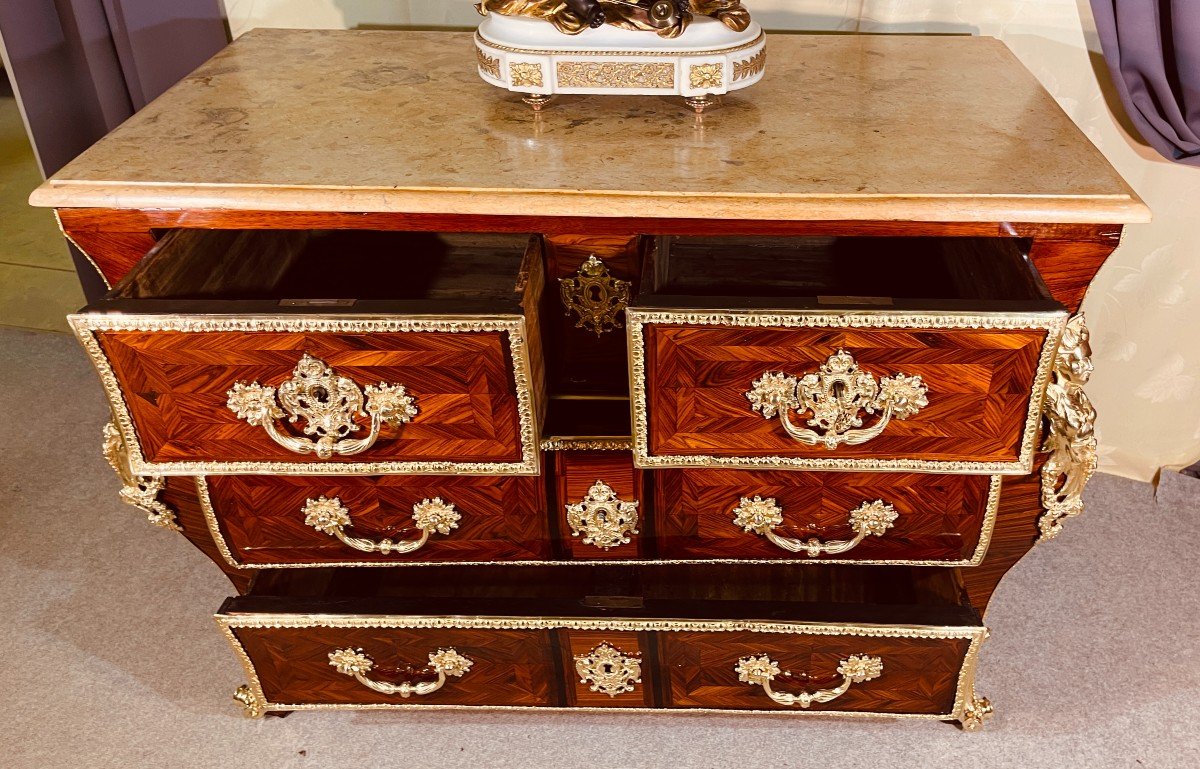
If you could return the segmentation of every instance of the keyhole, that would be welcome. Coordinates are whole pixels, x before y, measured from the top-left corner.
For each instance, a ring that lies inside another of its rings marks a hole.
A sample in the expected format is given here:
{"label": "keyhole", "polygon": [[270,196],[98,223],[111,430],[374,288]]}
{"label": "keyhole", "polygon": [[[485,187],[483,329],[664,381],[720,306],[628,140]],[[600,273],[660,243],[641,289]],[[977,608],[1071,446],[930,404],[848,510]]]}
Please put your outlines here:
{"label": "keyhole", "polygon": [[311,394],[319,403],[327,403],[330,396],[329,391],[323,386],[317,386],[312,389]]}

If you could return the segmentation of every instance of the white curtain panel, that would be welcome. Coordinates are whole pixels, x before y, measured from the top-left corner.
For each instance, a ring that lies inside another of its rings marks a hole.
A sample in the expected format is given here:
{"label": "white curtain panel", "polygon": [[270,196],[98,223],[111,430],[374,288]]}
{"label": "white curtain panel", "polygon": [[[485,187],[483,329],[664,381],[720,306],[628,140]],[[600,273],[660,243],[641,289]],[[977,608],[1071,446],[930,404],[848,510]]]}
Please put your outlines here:
{"label": "white curtain panel", "polygon": [[[766,29],[879,33],[966,33],[998,37],[1008,45],[1154,210],[1154,223],[1128,227],[1122,244],[1093,284],[1084,306],[1092,332],[1096,371],[1089,390],[1099,412],[1101,470],[1151,481],[1161,467],[1179,468],[1200,459],[1200,170],[1169,163],[1127,132],[1108,105],[1119,103],[1111,88],[1087,0],[744,0]],[[233,35],[260,26],[342,28],[405,26],[471,26],[478,20],[470,0],[225,0]]]}

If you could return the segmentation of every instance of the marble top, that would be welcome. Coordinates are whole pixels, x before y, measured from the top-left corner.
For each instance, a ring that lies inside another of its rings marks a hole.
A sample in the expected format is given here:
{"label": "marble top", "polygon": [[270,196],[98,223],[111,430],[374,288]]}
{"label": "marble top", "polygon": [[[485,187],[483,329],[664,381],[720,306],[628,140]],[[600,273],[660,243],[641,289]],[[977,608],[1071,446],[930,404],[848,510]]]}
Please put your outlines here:
{"label": "marble top", "polygon": [[992,38],[940,36],[769,35],[769,63],[762,83],[731,96],[699,121],[677,97],[560,96],[539,116],[514,95],[481,81],[469,32],[263,30],[245,35],[61,170],[30,196],[35,206],[769,219],[1079,222],[1123,223],[1148,220],[1147,208],[1004,45]]}

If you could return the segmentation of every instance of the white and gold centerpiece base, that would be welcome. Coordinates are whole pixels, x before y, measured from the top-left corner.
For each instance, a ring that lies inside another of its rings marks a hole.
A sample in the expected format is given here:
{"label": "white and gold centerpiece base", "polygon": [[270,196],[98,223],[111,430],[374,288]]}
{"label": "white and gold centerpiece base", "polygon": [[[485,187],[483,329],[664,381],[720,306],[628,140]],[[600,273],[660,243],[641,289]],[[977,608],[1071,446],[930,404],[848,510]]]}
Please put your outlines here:
{"label": "white and gold centerpiece base", "polygon": [[714,102],[714,97],[752,86],[764,77],[766,62],[766,39],[761,27],[754,21],[743,31],[734,31],[716,18],[697,17],[674,39],[608,25],[565,36],[548,21],[494,13],[485,16],[475,36],[479,73],[486,82],[522,94],[536,111],[557,94],[591,94],[681,96],[699,113]]}

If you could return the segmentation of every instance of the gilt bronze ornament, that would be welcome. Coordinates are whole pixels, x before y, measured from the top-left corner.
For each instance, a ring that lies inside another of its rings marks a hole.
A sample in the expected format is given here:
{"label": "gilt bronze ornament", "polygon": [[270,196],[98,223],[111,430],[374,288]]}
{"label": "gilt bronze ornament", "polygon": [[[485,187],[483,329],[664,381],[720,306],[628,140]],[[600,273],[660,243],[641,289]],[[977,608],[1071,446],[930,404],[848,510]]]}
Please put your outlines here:
{"label": "gilt bronze ornament", "polygon": [[699,114],[716,103],[719,96],[751,86],[764,76],[766,64],[765,35],[740,0],[483,0],[475,6],[483,18],[476,36],[478,73],[487,82],[521,94],[525,102],[540,111],[556,94],[677,95]]}

